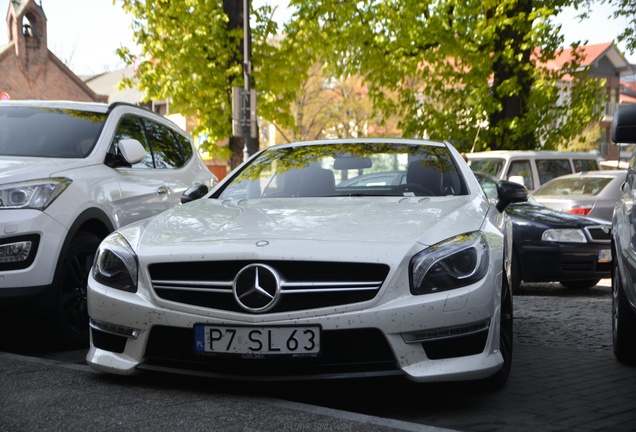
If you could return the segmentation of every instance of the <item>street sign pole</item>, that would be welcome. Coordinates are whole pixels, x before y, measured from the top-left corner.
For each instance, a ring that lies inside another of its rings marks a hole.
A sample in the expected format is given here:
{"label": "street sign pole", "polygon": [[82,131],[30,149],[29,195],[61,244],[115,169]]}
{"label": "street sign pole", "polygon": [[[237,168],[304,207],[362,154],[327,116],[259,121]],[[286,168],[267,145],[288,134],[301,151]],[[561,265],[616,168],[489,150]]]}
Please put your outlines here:
{"label": "street sign pole", "polygon": [[244,152],[244,156],[249,156],[249,151],[251,144],[251,109],[250,98],[251,94],[250,81],[251,68],[250,49],[249,7],[249,0],[243,0],[243,13],[244,39],[243,43],[244,53],[243,73],[244,77],[243,108],[242,113],[243,117],[244,137],[245,143]]}

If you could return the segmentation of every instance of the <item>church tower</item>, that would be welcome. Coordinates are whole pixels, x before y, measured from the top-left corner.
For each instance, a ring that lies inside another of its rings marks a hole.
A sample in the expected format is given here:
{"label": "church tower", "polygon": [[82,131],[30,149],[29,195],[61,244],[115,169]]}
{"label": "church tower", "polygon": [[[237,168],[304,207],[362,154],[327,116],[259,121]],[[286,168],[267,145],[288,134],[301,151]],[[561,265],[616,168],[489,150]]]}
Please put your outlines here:
{"label": "church tower", "polygon": [[16,56],[19,62],[20,67],[26,75],[35,78],[47,64],[48,60],[47,33],[47,20],[42,7],[41,0],[39,5],[33,0],[10,0],[10,5],[7,17],[7,23],[9,42],[14,44]]}

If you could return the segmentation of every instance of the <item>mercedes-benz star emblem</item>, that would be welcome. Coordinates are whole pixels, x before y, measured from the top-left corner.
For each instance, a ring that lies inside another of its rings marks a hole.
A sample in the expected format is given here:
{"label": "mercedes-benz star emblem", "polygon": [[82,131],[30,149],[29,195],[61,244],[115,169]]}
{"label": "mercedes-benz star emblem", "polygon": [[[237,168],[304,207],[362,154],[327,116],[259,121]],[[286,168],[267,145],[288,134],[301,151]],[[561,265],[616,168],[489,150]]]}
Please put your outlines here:
{"label": "mercedes-benz star emblem", "polygon": [[265,312],[273,308],[280,298],[280,280],[279,276],[273,268],[264,264],[250,264],[239,271],[234,280],[233,285],[234,296],[238,304],[244,309],[251,312]]}

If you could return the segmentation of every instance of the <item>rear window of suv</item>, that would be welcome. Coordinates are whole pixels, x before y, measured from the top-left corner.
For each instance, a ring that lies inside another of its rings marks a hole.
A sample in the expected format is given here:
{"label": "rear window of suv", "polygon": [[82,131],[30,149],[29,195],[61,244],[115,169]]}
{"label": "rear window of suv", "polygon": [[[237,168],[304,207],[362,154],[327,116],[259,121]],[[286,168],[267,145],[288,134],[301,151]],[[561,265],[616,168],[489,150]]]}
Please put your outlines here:
{"label": "rear window of suv", "polygon": [[29,107],[0,107],[0,156],[63,158],[84,158],[91,152],[101,132],[107,117],[107,113],[102,113],[76,110]]}

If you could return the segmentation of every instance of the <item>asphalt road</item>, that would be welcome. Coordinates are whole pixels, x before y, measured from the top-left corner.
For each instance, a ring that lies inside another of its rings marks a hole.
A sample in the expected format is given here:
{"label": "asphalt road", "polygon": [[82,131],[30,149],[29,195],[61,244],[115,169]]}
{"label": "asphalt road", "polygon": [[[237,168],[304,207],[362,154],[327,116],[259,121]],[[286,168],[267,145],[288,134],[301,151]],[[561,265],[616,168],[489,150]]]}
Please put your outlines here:
{"label": "asphalt road", "polygon": [[[474,431],[636,431],[636,368],[618,364],[611,352],[611,300],[608,279],[597,286],[587,291],[570,291],[557,284],[524,284],[515,295],[515,345],[512,374],[506,388],[496,392],[486,392],[475,384],[416,384],[394,379],[273,385],[223,382],[190,377],[147,374],[137,377],[112,377],[95,373],[82,363],[85,350],[57,352],[39,348],[37,343],[29,343],[17,354],[0,355],[0,431],[59,430],[150,430],[309,431],[339,430],[352,431],[422,431],[445,430]],[[0,351],[15,350],[5,342],[0,344]],[[38,342],[35,330],[31,342]]]}

